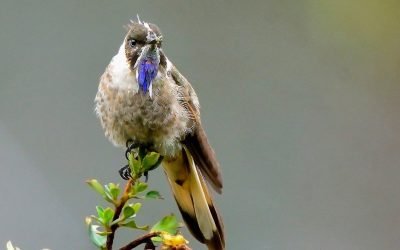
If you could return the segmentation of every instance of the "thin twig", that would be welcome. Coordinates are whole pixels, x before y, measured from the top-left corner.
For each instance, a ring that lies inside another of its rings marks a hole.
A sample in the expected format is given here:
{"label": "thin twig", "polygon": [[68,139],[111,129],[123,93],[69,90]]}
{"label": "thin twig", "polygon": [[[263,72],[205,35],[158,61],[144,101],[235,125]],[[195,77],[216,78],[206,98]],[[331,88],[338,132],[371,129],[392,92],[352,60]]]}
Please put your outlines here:
{"label": "thin twig", "polygon": [[154,237],[159,236],[160,232],[153,232],[146,234],[134,240],[125,246],[120,248],[119,250],[130,250],[140,245],[141,244],[145,243],[149,243],[151,242],[151,238]]}
{"label": "thin twig", "polygon": [[[126,184],[124,191],[124,192],[119,200],[115,206],[115,212],[113,217],[113,221],[119,218],[120,215],[125,204],[129,199],[129,193],[132,186],[136,180],[132,179],[129,179]],[[112,250],[112,246],[114,241],[115,232],[119,226],[118,223],[113,225],[110,227],[111,233],[107,235],[106,245],[106,249],[108,250]]]}

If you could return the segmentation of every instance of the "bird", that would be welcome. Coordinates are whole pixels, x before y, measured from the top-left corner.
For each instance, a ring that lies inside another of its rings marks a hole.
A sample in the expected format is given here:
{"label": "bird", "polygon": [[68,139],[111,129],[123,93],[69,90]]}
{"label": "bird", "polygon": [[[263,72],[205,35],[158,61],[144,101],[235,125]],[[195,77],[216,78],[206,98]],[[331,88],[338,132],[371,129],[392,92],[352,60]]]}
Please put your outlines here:
{"label": "bird", "polygon": [[126,147],[129,140],[136,145],[146,145],[163,156],[162,165],[182,217],[190,232],[197,240],[206,245],[209,250],[225,250],[224,226],[222,218],[215,205],[209,187],[221,195],[223,186],[220,166],[214,151],[210,145],[200,119],[200,107],[198,98],[191,84],[178,70],[166,55],[163,49],[163,36],[158,26],[152,23],[141,21],[138,16],[137,21],[131,21],[127,26],[127,32],[117,54],[113,57],[100,78],[98,89],[95,99],[95,111],[107,138],[117,147]]}

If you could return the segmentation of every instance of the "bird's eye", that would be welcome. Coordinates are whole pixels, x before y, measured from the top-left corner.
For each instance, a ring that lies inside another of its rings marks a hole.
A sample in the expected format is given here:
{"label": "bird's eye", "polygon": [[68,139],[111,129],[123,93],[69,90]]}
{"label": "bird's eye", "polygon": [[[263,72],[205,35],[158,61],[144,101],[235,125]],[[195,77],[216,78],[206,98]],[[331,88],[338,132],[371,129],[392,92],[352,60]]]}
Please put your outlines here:
{"label": "bird's eye", "polygon": [[130,47],[132,47],[132,48],[136,46],[137,43],[136,40],[132,39],[131,38],[128,42]]}

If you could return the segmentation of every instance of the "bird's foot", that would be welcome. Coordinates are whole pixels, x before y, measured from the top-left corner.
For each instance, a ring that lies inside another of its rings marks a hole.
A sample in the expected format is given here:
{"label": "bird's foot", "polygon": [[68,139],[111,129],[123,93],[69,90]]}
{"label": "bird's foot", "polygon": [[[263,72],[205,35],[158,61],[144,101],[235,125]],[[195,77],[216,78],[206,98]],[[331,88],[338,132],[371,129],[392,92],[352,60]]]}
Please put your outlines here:
{"label": "bird's foot", "polygon": [[[134,152],[134,158],[136,158],[143,159],[146,155],[147,153],[151,151],[155,151],[153,146],[150,144],[141,144],[135,143],[132,139],[128,139],[126,143],[126,147],[125,156],[128,161],[129,161],[129,155]],[[131,172],[129,165],[127,165],[119,170],[120,175],[123,179],[127,180],[132,177]],[[150,171],[158,167],[161,163],[163,159],[163,155],[162,157],[161,154],[156,164],[142,173],[145,178],[145,182],[148,182],[149,176],[149,171]]]}
{"label": "bird's foot", "polygon": [[127,165],[125,166],[119,170],[119,173],[122,179],[127,180],[128,180],[133,177],[131,175],[131,170],[129,166],[130,165]]}

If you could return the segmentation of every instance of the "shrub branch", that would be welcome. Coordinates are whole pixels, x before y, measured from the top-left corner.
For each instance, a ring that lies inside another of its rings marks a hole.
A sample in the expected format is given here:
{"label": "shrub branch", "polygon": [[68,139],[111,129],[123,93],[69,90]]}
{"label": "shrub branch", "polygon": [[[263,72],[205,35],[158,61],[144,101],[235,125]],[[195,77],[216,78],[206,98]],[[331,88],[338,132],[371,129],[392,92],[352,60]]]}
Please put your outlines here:
{"label": "shrub branch", "polygon": [[[129,200],[129,195],[128,195],[132,187],[136,180],[137,179],[132,179],[132,178],[128,180],[124,189],[124,192],[121,197],[115,205],[115,212],[113,217],[113,221],[119,218],[123,208],[128,200]],[[106,247],[107,250],[112,250],[112,246],[114,241],[115,233],[119,226],[118,223],[115,224],[110,227],[111,233],[107,236]]]}

